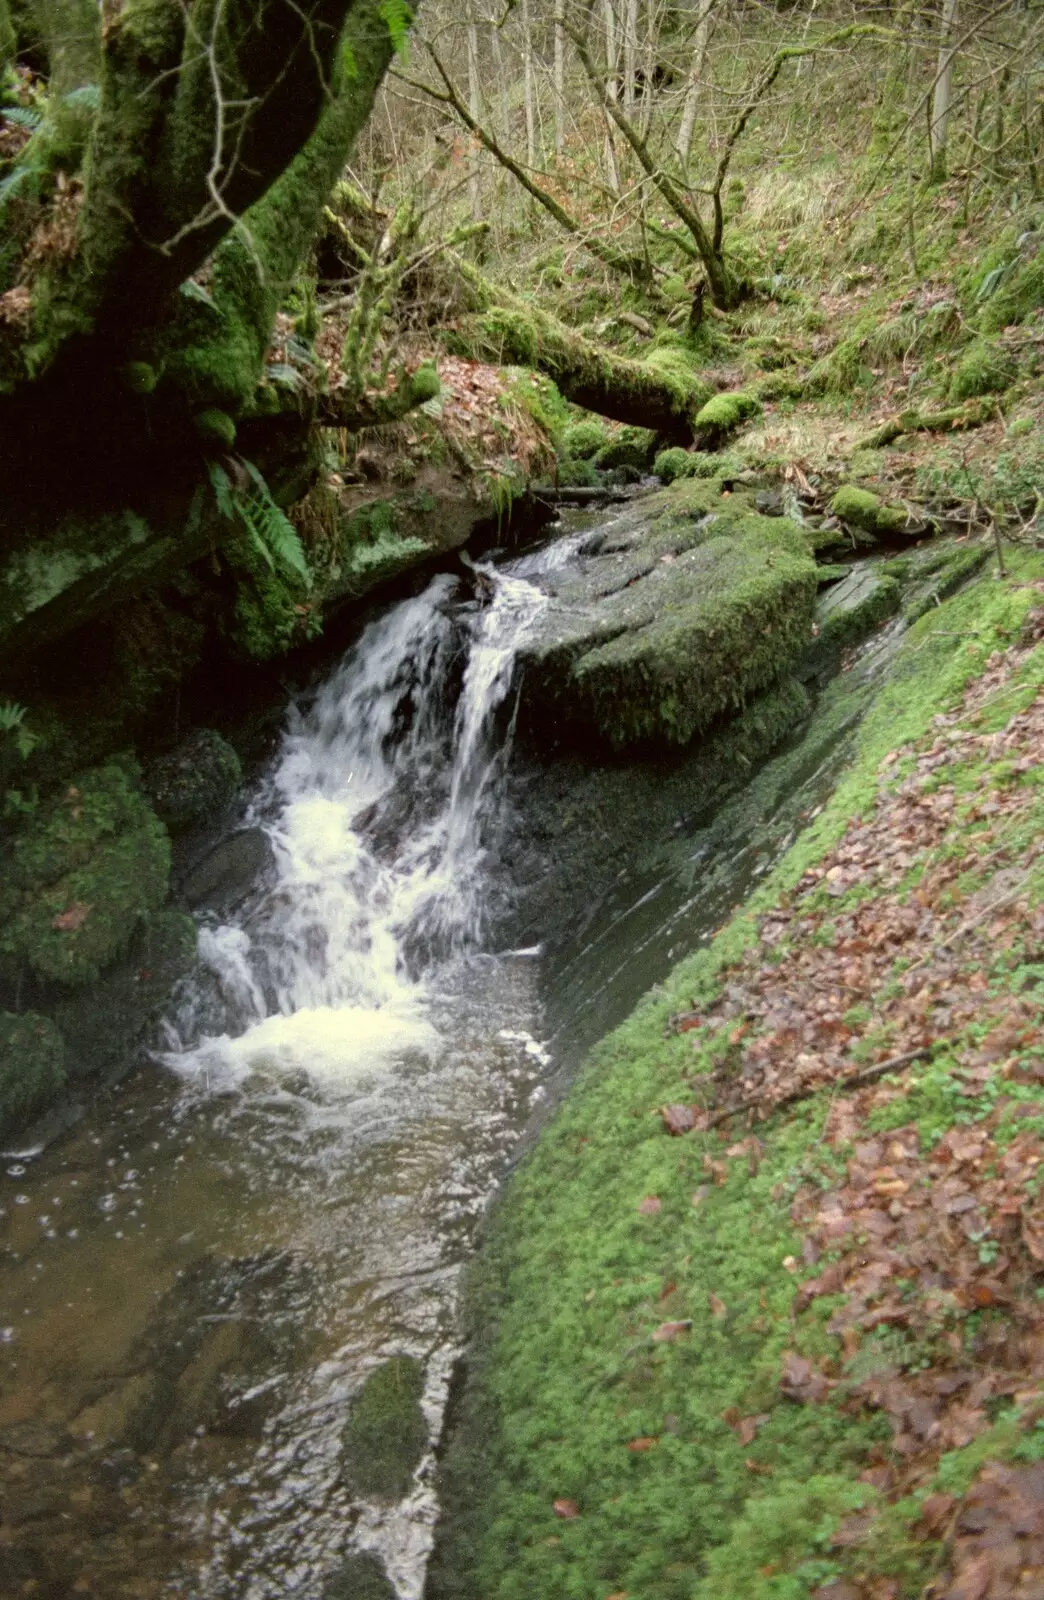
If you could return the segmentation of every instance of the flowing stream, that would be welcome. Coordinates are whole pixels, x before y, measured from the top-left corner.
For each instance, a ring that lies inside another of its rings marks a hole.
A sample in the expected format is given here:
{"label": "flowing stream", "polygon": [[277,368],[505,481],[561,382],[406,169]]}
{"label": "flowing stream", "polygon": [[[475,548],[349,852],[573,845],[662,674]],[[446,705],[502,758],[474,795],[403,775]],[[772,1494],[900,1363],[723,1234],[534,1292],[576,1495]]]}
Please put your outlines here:
{"label": "flowing stream", "polygon": [[[209,1600],[345,1600],[338,1573],[352,1552],[374,1552],[401,1600],[420,1600],[436,1511],[430,1449],[398,1504],[371,1503],[353,1493],[342,1436],[353,1395],[388,1356],[407,1354],[424,1363],[424,1416],[437,1439],[454,1361],[456,1289],[481,1214],[520,1135],[555,1082],[539,947],[500,950],[495,930],[512,895],[513,824],[508,766],[514,725],[518,650],[546,603],[539,577],[576,555],[576,536],[502,567],[477,569],[478,601],[446,574],[373,621],[306,710],[293,712],[275,760],[249,801],[243,825],[263,833],[268,863],[232,914],[202,916],[199,971],[178,993],[154,1061],[45,1152],[12,1152],[4,1159],[0,1301],[0,1485],[4,1506],[0,1595]],[[709,836],[675,842],[676,864],[624,885],[563,964],[553,1021],[563,1039],[608,1026],[692,939],[706,932],[753,868],[733,837],[728,891],[708,868]],[[713,885],[701,924],[693,908],[701,874]]]}

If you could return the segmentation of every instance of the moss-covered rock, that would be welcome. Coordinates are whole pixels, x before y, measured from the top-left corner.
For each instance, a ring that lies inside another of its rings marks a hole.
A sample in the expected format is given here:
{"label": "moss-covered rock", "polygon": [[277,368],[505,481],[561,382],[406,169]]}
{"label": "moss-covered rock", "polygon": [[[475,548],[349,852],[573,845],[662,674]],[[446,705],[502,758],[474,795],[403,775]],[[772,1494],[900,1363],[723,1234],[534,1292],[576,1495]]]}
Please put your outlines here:
{"label": "moss-covered rock", "polygon": [[0,1139],[48,1105],[65,1083],[64,1046],[60,1031],[50,1019],[32,1012],[15,1015],[0,1011]]}
{"label": "moss-covered rock", "polygon": [[16,982],[26,970],[40,979],[71,986],[92,982],[127,946],[141,918],[161,905],[167,893],[171,851],[166,831],[140,791],[134,774],[124,765],[113,762],[80,775],[17,836],[7,857],[0,865],[0,975]]}
{"label": "moss-covered rock", "polygon": [[595,454],[594,463],[599,470],[606,471],[621,467],[630,467],[640,472],[648,470],[655,454],[656,436],[653,430],[631,426],[626,426],[619,429]]}
{"label": "moss-covered rock", "polygon": [[904,508],[888,506],[879,496],[857,486],[846,485],[841,487],[833,497],[830,507],[831,514],[850,527],[878,537],[905,535],[910,529],[910,520]]}
{"label": "moss-covered rock", "polygon": [[696,414],[694,425],[698,441],[704,446],[715,447],[745,422],[759,415],[761,410],[760,403],[754,395],[741,391],[720,394],[707,401]]}
{"label": "moss-covered rock", "polygon": [[999,266],[988,272],[980,285],[978,298],[983,301],[979,325],[989,333],[1025,321],[1031,314],[1044,306],[1044,234],[1038,231],[1028,231],[1019,238]]}
{"label": "moss-covered rock", "polygon": [[232,799],[242,779],[242,770],[236,751],[215,729],[202,728],[192,732],[171,752],[151,763],[146,774],[145,785],[157,814],[172,831],[188,828],[213,818]]}
{"label": "moss-covered rock", "polygon": [[979,339],[965,351],[951,378],[948,391],[949,400],[957,402],[985,394],[1003,392],[1013,381],[1017,373],[1017,365],[1010,353],[994,342],[986,339]]}
{"label": "moss-covered rock", "polygon": [[355,1496],[392,1503],[408,1493],[414,1472],[429,1444],[429,1431],[420,1402],[424,1387],[424,1372],[419,1360],[403,1355],[389,1358],[368,1378],[352,1404],[350,1416],[342,1435],[343,1475]]}
{"label": "moss-covered rock", "polygon": [[582,573],[552,580],[553,601],[524,649],[527,665],[523,693],[530,718],[583,725],[617,747],[645,740],[681,745],[783,677],[810,639],[816,586],[815,567],[805,534],[785,518],[767,518],[754,512],[744,491],[723,497],[720,481],[681,480],[622,512]]}
{"label": "moss-covered rock", "polygon": [[680,447],[675,446],[659,452],[653,461],[653,472],[668,486],[678,478],[694,476],[693,466],[694,458],[692,453]]}
{"label": "moss-covered rock", "polygon": [[574,460],[591,460],[609,441],[609,432],[604,422],[591,418],[574,424],[565,431],[562,443],[562,454],[564,458]]}
{"label": "moss-covered rock", "polygon": [[862,564],[851,569],[841,580],[826,587],[819,597],[816,609],[817,637],[806,655],[802,670],[811,676],[830,663],[834,663],[841,650],[860,641],[884,621],[899,611],[903,589],[898,579],[884,572],[879,565]]}

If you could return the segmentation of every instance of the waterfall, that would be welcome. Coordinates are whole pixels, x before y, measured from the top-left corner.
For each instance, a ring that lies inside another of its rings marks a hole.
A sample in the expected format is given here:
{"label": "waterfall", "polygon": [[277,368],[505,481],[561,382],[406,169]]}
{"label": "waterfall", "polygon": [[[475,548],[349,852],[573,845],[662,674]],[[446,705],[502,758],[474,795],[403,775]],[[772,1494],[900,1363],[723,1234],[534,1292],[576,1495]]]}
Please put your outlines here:
{"label": "waterfall", "polygon": [[547,602],[540,590],[524,579],[483,566],[477,576],[492,597],[483,606],[458,601],[456,579],[440,574],[420,596],[402,602],[369,626],[305,715],[294,715],[275,764],[252,804],[249,820],[267,831],[275,856],[274,883],[237,923],[202,929],[199,953],[206,977],[184,996],[174,1019],[175,1045],[161,1059],[182,1072],[233,1083],[255,1072],[301,1070],[334,1086],[437,1049],[438,1036],[430,1015],[431,979],[450,959],[477,948],[482,937],[488,856],[496,837],[512,721],[509,705],[519,647]]}

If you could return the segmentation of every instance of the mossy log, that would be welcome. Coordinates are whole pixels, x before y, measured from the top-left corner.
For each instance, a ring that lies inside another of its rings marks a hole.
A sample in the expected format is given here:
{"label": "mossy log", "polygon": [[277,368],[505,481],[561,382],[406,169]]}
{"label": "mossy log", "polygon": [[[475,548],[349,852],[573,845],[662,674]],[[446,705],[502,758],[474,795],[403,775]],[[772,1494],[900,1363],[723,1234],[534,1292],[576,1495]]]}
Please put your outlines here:
{"label": "mossy log", "polygon": [[672,439],[687,442],[693,438],[694,417],[710,396],[710,387],[695,374],[684,374],[675,363],[662,367],[621,357],[580,335],[553,316],[526,303],[492,283],[468,263],[453,258],[474,304],[474,314],[460,322],[450,336],[456,352],[472,358],[530,367],[548,374],[568,400],[587,410],[625,424],[643,427]]}
{"label": "mossy log", "polygon": [[911,410],[890,418],[853,446],[852,454],[863,450],[884,448],[905,434],[922,431],[955,431],[982,426],[994,412],[994,406],[980,402],[975,404],[965,404],[934,413],[923,413]]}

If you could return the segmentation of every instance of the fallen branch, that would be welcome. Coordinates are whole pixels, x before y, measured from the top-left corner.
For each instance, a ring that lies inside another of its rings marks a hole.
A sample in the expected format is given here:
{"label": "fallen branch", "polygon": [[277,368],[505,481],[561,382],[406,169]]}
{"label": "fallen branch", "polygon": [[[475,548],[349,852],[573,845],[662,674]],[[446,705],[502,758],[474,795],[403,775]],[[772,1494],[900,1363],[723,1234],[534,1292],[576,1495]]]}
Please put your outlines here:
{"label": "fallen branch", "polygon": [[827,1084],[818,1084],[797,1090],[766,1106],[763,1097],[755,1096],[729,1107],[721,1108],[708,1119],[704,1129],[710,1130],[733,1116],[764,1107],[766,1114],[810,1098],[825,1088],[845,1091],[864,1086],[929,1056],[936,1048],[953,1043],[953,1038],[942,1038],[842,1077]]}

